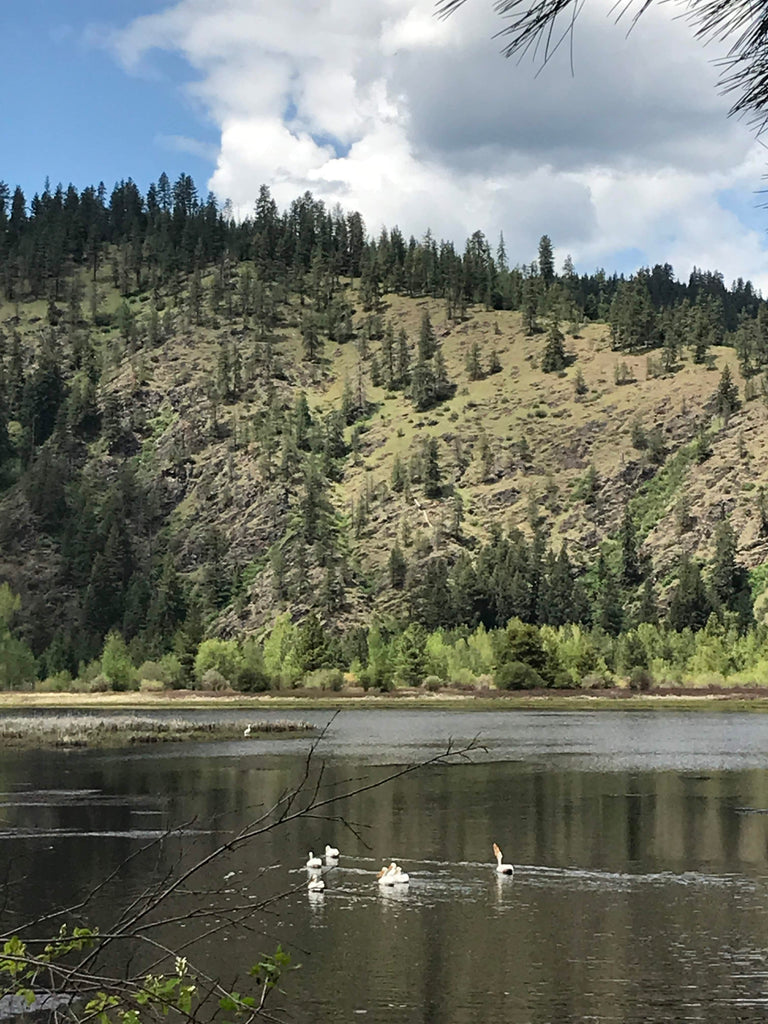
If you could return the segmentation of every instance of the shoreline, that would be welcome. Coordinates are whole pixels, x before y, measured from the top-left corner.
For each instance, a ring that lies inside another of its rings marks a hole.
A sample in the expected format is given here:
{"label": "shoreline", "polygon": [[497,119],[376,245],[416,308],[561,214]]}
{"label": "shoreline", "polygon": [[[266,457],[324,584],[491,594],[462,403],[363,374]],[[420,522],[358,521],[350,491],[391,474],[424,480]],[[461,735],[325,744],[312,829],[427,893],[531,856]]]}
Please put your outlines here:
{"label": "shoreline", "polygon": [[131,691],[120,693],[44,693],[13,691],[0,693],[0,711],[37,710],[163,710],[250,709],[299,710],[388,709],[513,711],[518,710],[691,710],[768,711],[768,691],[761,690],[683,690],[637,693],[624,690],[601,691],[507,692],[490,695],[448,691],[429,693],[417,689],[397,691],[393,693],[330,693],[316,696],[310,693],[275,693],[250,695],[233,692],[221,693],[181,690],[152,694]]}

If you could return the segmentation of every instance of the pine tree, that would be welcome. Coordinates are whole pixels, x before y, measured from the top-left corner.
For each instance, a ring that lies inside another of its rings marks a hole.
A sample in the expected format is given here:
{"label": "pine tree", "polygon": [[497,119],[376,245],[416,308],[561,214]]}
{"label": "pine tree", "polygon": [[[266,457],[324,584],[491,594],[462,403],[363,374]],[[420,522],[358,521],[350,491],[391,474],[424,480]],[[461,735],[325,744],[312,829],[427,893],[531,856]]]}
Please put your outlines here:
{"label": "pine tree", "polygon": [[400,590],[404,587],[407,571],[407,564],[401,548],[396,542],[390,552],[388,567],[391,589]]}
{"label": "pine tree", "polygon": [[396,359],[395,374],[395,383],[398,388],[406,388],[410,382],[410,350],[408,344],[407,334],[402,327],[398,335]]}
{"label": "pine tree", "polygon": [[547,339],[542,357],[542,371],[547,372],[558,372],[566,366],[566,358],[563,344],[564,338],[556,318],[553,318],[550,323]]}
{"label": "pine tree", "polygon": [[621,562],[620,577],[622,585],[626,587],[635,587],[641,579],[641,570],[637,547],[637,540],[634,522],[628,504],[625,504],[619,535],[621,552]]}
{"label": "pine tree", "polygon": [[536,318],[538,311],[538,290],[536,280],[532,277],[527,277],[523,279],[522,292],[522,303],[521,307],[522,319],[524,330],[527,335],[533,335],[538,329]]}
{"label": "pine tree", "polygon": [[738,386],[733,380],[730,368],[727,364],[723,368],[717,389],[713,397],[713,403],[718,414],[727,420],[731,414],[738,410],[740,405],[739,390]]}
{"label": "pine tree", "polygon": [[422,315],[418,344],[418,356],[420,361],[425,362],[429,360],[434,356],[436,349],[436,339],[435,334],[428,311],[425,310]]}
{"label": "pine tree", "polygon": [[545,234],[540,239],[538,250],[538,260],[539,272],[546,288],[549,288],[554,279],[554,262],[552,244],[549,236]]}
{"label": "pine tree", "polygon": [[739,612],[741,617],[751,618],[751,599],[748,574],[745,568],[736,561],[736,536],[728,520],[722,520],[715,529],[715,550],[709,582],[710,589],[715,607]]}
{"label": "pine tree", "polygon": [[699,565],[685,554],[681,561],[678,577],[678,583],[671,598],[667,618],[670,628],[679,631],[687,627],[695,631],[704,627],[712,610],[712,605],[701,577]]}
{"label": "pine tree", "polygon": [[466,368],[469,379],[472,381],[480,380],[484,376],[480,356],[480,350],[478,342],[474,341],[471,345],[466,358]]}
{"label": "pine tree", "polygon": [[325,630],[315,612],[311,612],[299,628],[296,644],[296,654],[302,673],[308,673],[329,665],[330,661],[330,652],[328,638]]}
{"label": "pine tree", "polygon": [[423,464],[422,477],[425,496],[431,498],[441,497],[441,472],[439,464],[438,447],[436,438],[431,438],[425,442],[423,449]]}
{"label": "pine tree", "polygon": [[306,359],[313,362],[317,360],[321,351],[322,345],[318,330],[316,316],[311,313],[305,313],[302,322],[302,341],[304,354]]}

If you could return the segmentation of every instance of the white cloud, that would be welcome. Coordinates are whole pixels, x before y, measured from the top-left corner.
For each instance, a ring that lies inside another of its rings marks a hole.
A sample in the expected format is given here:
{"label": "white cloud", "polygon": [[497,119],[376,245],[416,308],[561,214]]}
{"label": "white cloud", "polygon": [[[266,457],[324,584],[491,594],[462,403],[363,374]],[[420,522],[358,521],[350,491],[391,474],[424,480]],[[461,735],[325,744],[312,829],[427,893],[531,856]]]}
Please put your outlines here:
{"label": "white cloud", "polygon": [[503,229],[510,257],[524,262],[534,257],[539,236],[546,232],[586,270],[601,264],[611,271],[621,250],[640,249],[646,263],[670,261],[682,276],[694,265],[721,269],[727,278],[750,277],[768,291],[762,227],[747,226],[718,200],[724,189],[756,190],[763,172],[763,154],[744,126],[726,118],[727,102],[716,93],[713,53],[700,49],[685,26],[652,7],[628,36],[606,16],[608,0],[584,9],[575,31],[575,77],[563,51],[537,75],[535,65],[503,60],[493,36],[502,23],[478,0],[443,22],[433,16],[433,0],[256,0],[181,0],[159,13],[136,19],[111,41],[127,69],[151,65],[153,49],[170,50],[186,58],[196,77],[190,88],[222,131],[211,188],[247,213],[264,181],[283,205],[307,188],[319,197],[361,212],[371,230],[397,223],[407,233],[422,234],[427,229],[460,242],[479,227],[494,241]]}

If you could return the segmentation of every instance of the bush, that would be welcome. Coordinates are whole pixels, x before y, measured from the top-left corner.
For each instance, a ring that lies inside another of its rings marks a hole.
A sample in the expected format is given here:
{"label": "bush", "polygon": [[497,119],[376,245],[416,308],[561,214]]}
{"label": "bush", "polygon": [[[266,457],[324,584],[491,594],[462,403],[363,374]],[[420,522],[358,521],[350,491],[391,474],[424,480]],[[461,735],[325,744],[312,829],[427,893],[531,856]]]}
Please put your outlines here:
{"label": "bush", "polygon": [[653,683],[653,677],[650,671],[645,667],[637,666],[630,671],[629,682],[630,689],[634,691],[645,692],[649,691]]}
{"label": "bush", "polygon": [[545,685],[541,676],[531,665],[518,661],[511,661],[503,664],[497,669],[494,678],[497,688],[505,690],[515,690],[539,688]]}
{"label": "bush", "polygon": [[255,693],[268,691],[271,687],[271,680],[266,671],[253,665],[243,665],[238,672],[235,681],[235,688],[242,692]]}
{"label": "bush", "polygon": [[102,672],[89,681],[87,685],[87,691],[93,693],[101,693],[110,691],[113,688],[111,682]]}
{"label": "bush", "polygon": [[139,684],[139,691],[143,693],[163,692],[167,687],[164,682],[158,679],[145,678],[141,678]]}
{"label": "bush", "polygon": [[168,653],[163,656],[159,663],[163,674],[160,677],[166,684],[170,688],[184,688],[187,680],[186,677],[184,667],[178,657],[172,653]]}
{"label": "bush", "polygon": [[164,668],[159,662],[151,661],[144,661],[137,671],[137,677],[139,681],[139,689],[144,691],[143,683],[148,681],[159,682],[163,687],[167,686],[168,682]]}
{"label": "bush", "polygon": [[581,683],[582,687],[588,689],[607,689],[612,687],[613,682],[608,674],[600,672],[594,672],[584,676]]}
{"label": "bush", "polygon": [[36,681],[34,689],[38,692],[68,692],[72,690],[72,676],[68,671],[64,670],[49,676],[45,679]]}
{"label": "bush", "polygon": [[209,670],[213,670],[228,681],[235,679],[242,663],[240,651],[236,642],[215,638],[202,641],[200,645],[195,659],[194,672],[196,678],[206,689],[204,678]]}
{"label": "bush", "polygon": [[217,691],[225,690],[229,688],[229,682],[216,668],[209,668],[202,676],[199,681],[201,689]]}
{"label": "bush", "polygon": [[440,690],[444,682],[437,675],[428,675],[423,681],[422,686],[429,692],[436,692]]}
{"label": "bush", "polygon": [[308,688],[317,688],[337,692],[341,690],[344,682],[343,674],[340,669],[325,668],[321,668],[307,674],[303,680],[303,685]]}
{"label": "bush", "polygon": [[101,674],[106,677],[110,684],[110,688],[117,692],[126,691],[136,683],[136,671],[134,667],[124,639],[118,632],[110,632],[106,638],[101,660]]}

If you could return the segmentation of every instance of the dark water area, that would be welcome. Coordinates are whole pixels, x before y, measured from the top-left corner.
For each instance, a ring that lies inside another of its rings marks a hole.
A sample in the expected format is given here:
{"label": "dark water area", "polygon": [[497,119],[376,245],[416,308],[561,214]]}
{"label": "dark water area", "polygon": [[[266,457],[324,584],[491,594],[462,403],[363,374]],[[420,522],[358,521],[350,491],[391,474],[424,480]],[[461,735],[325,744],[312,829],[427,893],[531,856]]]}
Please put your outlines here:
{"label": "dark water area", "polygon": [[[403,765],[475,740],[477,748],[457,763],[432,766],[359,794],[325,811],[327,818],[303,818],[275,829],[215,861],[195,882],[200,907],[213,898],[234,908],[253,906],[252,932],[221,931],[202,941],[208,969],[228,980],[280,941],[302,967],[287,978],[282,1003],[291,1021],[474,1022],[570,1022],[763,1021],[768,1013],[768,716],[721,712],[471,712],[355,710],[333,717],[313,758],[324,765],[318,793],[325,797],[375,782]],[[209,852],[296,785],[303,772],[311,737],[291,737],[97,751],[7,751],[0,755],[0,839],[11,898],[6,920],[75,901],[113,871],[91,911],[104,924],[141,888]],[[327,842],[342,849],[338,865],[325,873],[326,891],[317,897],[304,891],[306,854],[323,850]],[[323,727],[332,717],[326,712],[196,711],[189,718],[301,717]],[[394,858],[412,875],[405,890],[380,888],[374,872]],[[491,851],[494,840],[516,868],[513,879],[497,877]],[[266,897],[285,895],[264,912],[256,910]],[[184,941],[183,922],[171,939]]]}

